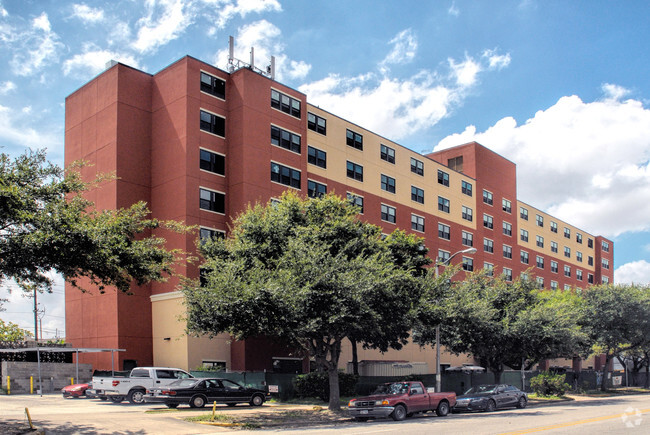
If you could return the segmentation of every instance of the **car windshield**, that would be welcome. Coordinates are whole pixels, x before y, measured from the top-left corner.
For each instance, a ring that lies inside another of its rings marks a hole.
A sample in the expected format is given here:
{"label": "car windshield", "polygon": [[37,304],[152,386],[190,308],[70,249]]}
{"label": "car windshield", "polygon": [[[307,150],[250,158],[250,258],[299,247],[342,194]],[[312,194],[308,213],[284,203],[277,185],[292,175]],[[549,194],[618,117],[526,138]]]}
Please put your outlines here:
{"label": "car windshield", "polygon": [[393,395],[398,394],[403,394],[408,392],[408,383],[396,382],[398,383],[382,384],[377,387],[373,394],[389,394]]}
{"label": "car windshield", "polygon": [[198,382],[200,382],[200,379],[182,379],[173,382],[169,384],[169,387],[184,388],[192,387],[192,386]]}
{"label": "car windshield", "polygon": [[475,386],[471,388],[464,393],[465,395],[481,393],[494,393],[497,387],[497,385],[481,385],[479,386]]}

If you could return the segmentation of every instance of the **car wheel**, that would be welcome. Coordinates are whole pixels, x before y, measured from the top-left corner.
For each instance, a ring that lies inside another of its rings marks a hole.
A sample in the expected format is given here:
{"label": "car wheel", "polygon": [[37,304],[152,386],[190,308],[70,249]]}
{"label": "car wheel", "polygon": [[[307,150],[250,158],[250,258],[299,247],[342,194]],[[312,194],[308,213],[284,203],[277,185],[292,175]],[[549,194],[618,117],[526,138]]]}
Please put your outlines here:
{"label": "car wheel", "polygon": [[264,398],[262,395],[256,394],[251,398],[250,405],[253,406],[261,406],[264,402]]}
{"label": "car wheel", "polygon": [[119,403],[123,401],[124,399],[124,397],[122,396],[110,396],[110,398],[111,402],[115,403]]}
{"label": "car wheel", "polygon": [[438,406],[436,410],[436,414],[441,417],[444,417],[448,415],[450,411],[449,403],[446,401],[441,401]]}
{"label": "car wheel", "polygon": [[128,400],[131,404],[140,404],[144,403],[145,390],[136,389],[129,391],[127,398]]}
{"label": "car wheel", "polygon": [[105,396],[102,396],[98,398],[102,401],[106,401],[109,399]]}
{"label": "car wheel", "polygon": [[358,422],[366,422],[370,419],[367,417],[354,417],[354,420]]}
{"label": "car wheel", "polygon": [[490,399],[487,404],[486,407],[485,411],[490,412],[492,412],[496,410],[496,404],[494,400]]}
{"label": "car wheel", "polygon": [[403,421],[406,417],[407,413],[406,408],[402,405],[400,404],[396,406],[391,414],[392,419],[396,421]]}
{"label": "car wheel", "polygon": [[526,407],[527,406],[527,402],[526,398],[522,396],[523,397],[520,397],[518,401],[517,408],[522,409]]}
{"label": "car wheel", "polygon": [[178,407],[178,404],[176,403],[166,403],[165,405],[169,408],[174,409]]}
{"label": "car wheel", "polygon": [[202,396],[198,395],[191,398],[190,403],[190,407],[195,408],[203,408],[206,403],[206,399]]}

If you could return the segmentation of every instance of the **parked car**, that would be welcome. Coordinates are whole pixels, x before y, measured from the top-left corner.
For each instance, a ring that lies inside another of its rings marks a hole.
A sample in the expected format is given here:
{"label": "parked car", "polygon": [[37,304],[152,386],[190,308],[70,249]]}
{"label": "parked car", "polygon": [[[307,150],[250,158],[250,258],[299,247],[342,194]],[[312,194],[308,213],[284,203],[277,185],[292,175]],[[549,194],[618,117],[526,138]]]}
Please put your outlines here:
{"label": "parked car", "polygon": [[210,403],[216,402],[234,406],[238,403],[248,403],[252,406],[261,406],[269,394],[263,390],[245,387],[231,380],[222,378],[204,378],[200,379],[185,379],[176,381],[164,388],[158,388],[148,389],[144,399],[146,403],[162,403],[171,409],[187,403],[191,408],[201,408]]}
{"label": "parked car", "polygon": [[86,396],[86,392],[90,387],[90,385],[86,383],[81,383],[79,384],[74,384],[66,386],[61,389],[62,394],[64,398],[70,397],[77,398]]}
{"label": "parked car", "polygon": [[89,391],[104,401],[107,398],[116,403],[122,402],[126,398],[131,404],[139,404],[144,403],[144,398],[147,389],[166,387],[177,380],[182,379],[193,378],[193,376],[183,370],[177,368],[161,367],[137,367],[130,371],[127,376],[93,376],[92,383],[94,388]]}
{"label": "parked car", "polygon": [[380,385],[370,396],[352,399],[348,405],[348,412],[356,421],[366,421],[371,418],[382,418],[390,416],[393,420],[400,421],[417,413],[423,413],[434,410],[438,416],[446,416],[456,402],[456,394],[452,392],[441,392],[437,393],[427,390],[421,382],[394,382]]}
{"label": "parked car", "polygon": [[501,384],[491,384],[489,385],[480,385],[471,388],[462,395],[457,397],[456,404],[454,408],[454,412],[467,411],[486,411],[491,412],[499,408],[513,407],[524,408],[527,406],[528,398],[526,393],[511,385]]}

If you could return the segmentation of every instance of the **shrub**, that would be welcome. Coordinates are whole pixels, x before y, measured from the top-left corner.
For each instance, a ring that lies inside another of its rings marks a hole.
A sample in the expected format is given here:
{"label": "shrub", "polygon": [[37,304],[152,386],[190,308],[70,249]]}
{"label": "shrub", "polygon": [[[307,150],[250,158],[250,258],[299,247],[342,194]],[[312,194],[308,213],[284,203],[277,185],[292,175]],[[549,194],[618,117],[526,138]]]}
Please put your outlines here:
{"label": "shrub", "polygon": [[532,378],[530,384],[535,393],[540,396],[562,396],[570,389],[570,385],[565,382],[565,375],[561,374],[552,374],[548,372],[543,372]]}
{"label": "shrub", "polygon": [[[329,400],[329,380],[328,373],[323,371],[317,371],[297,376],[294,380],[295,391],[297,396],[303,398],[307,397],[318,398],[326,402]],[[356,385],[358,380],[358,376],[339,371],[339,382],[340,396],[344,397],[354,395]]]}

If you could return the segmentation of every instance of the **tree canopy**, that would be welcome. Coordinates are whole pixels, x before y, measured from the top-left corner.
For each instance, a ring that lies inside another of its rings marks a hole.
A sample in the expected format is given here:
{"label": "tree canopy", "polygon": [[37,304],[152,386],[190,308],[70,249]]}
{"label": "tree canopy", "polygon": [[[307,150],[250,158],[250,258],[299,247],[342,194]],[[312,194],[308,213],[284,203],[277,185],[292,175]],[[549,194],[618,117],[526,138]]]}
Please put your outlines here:
{"label": "tree canopy", "polygon": [[96,188],[109,177],[100,177],[92,182],[83,182],[75,165],[67,171],[47,162],[44,151],[26,153],[12,160],[7,154],[0,154],[0,280],[13,279],[22,287],[35,285],[42,289],[50,289],[51,281],[46,274],[52,270],[61,273],[68,282],[77,285],[80,278],[86,277],[102,291],[107,286],[114,286],[121,291],[128,292],[133,281],[143,284],[153,280],[162,280],[171,272],[176,252],[165,249],[163,238],[151,236],[151,230],[163,226],[176,230],[184,230],[179,224],[146,218],[149,213],[145,203],[139,202],[126,209],[97,211],[84,194],[88,189]]}
{"label": "tree canopy", "polygon": [[21,328],[16,324],[11,322],[6,322],[0,318],[0,342],[7,342],[11,343],[21,341],[33,335],[29,332]]}
{"label": "tree canopy", "polygon": [[352,338],[364,345],[384,351],[390,348],[400,348],[409,338],[414,305],[420,297],[421,287],[419,278],[428,262],[422,240],[399,231],[383,239],[380,228],[357,219],[358,210],[342,198],[329,194],[317,199],[301,199],[292,193],[285,193],[279,203],[252,207],[235,219],[229,239],[210,241],[202,245],[204,284],[188,281],[184,288],[188,313],[188,328],[193,332],[215,334],[226,331],[238,339],[264,335],[277,338],[315,358],[317,364],[328,371],[330,383],[330,409],[339,409],[338,365],[342,339]]}

